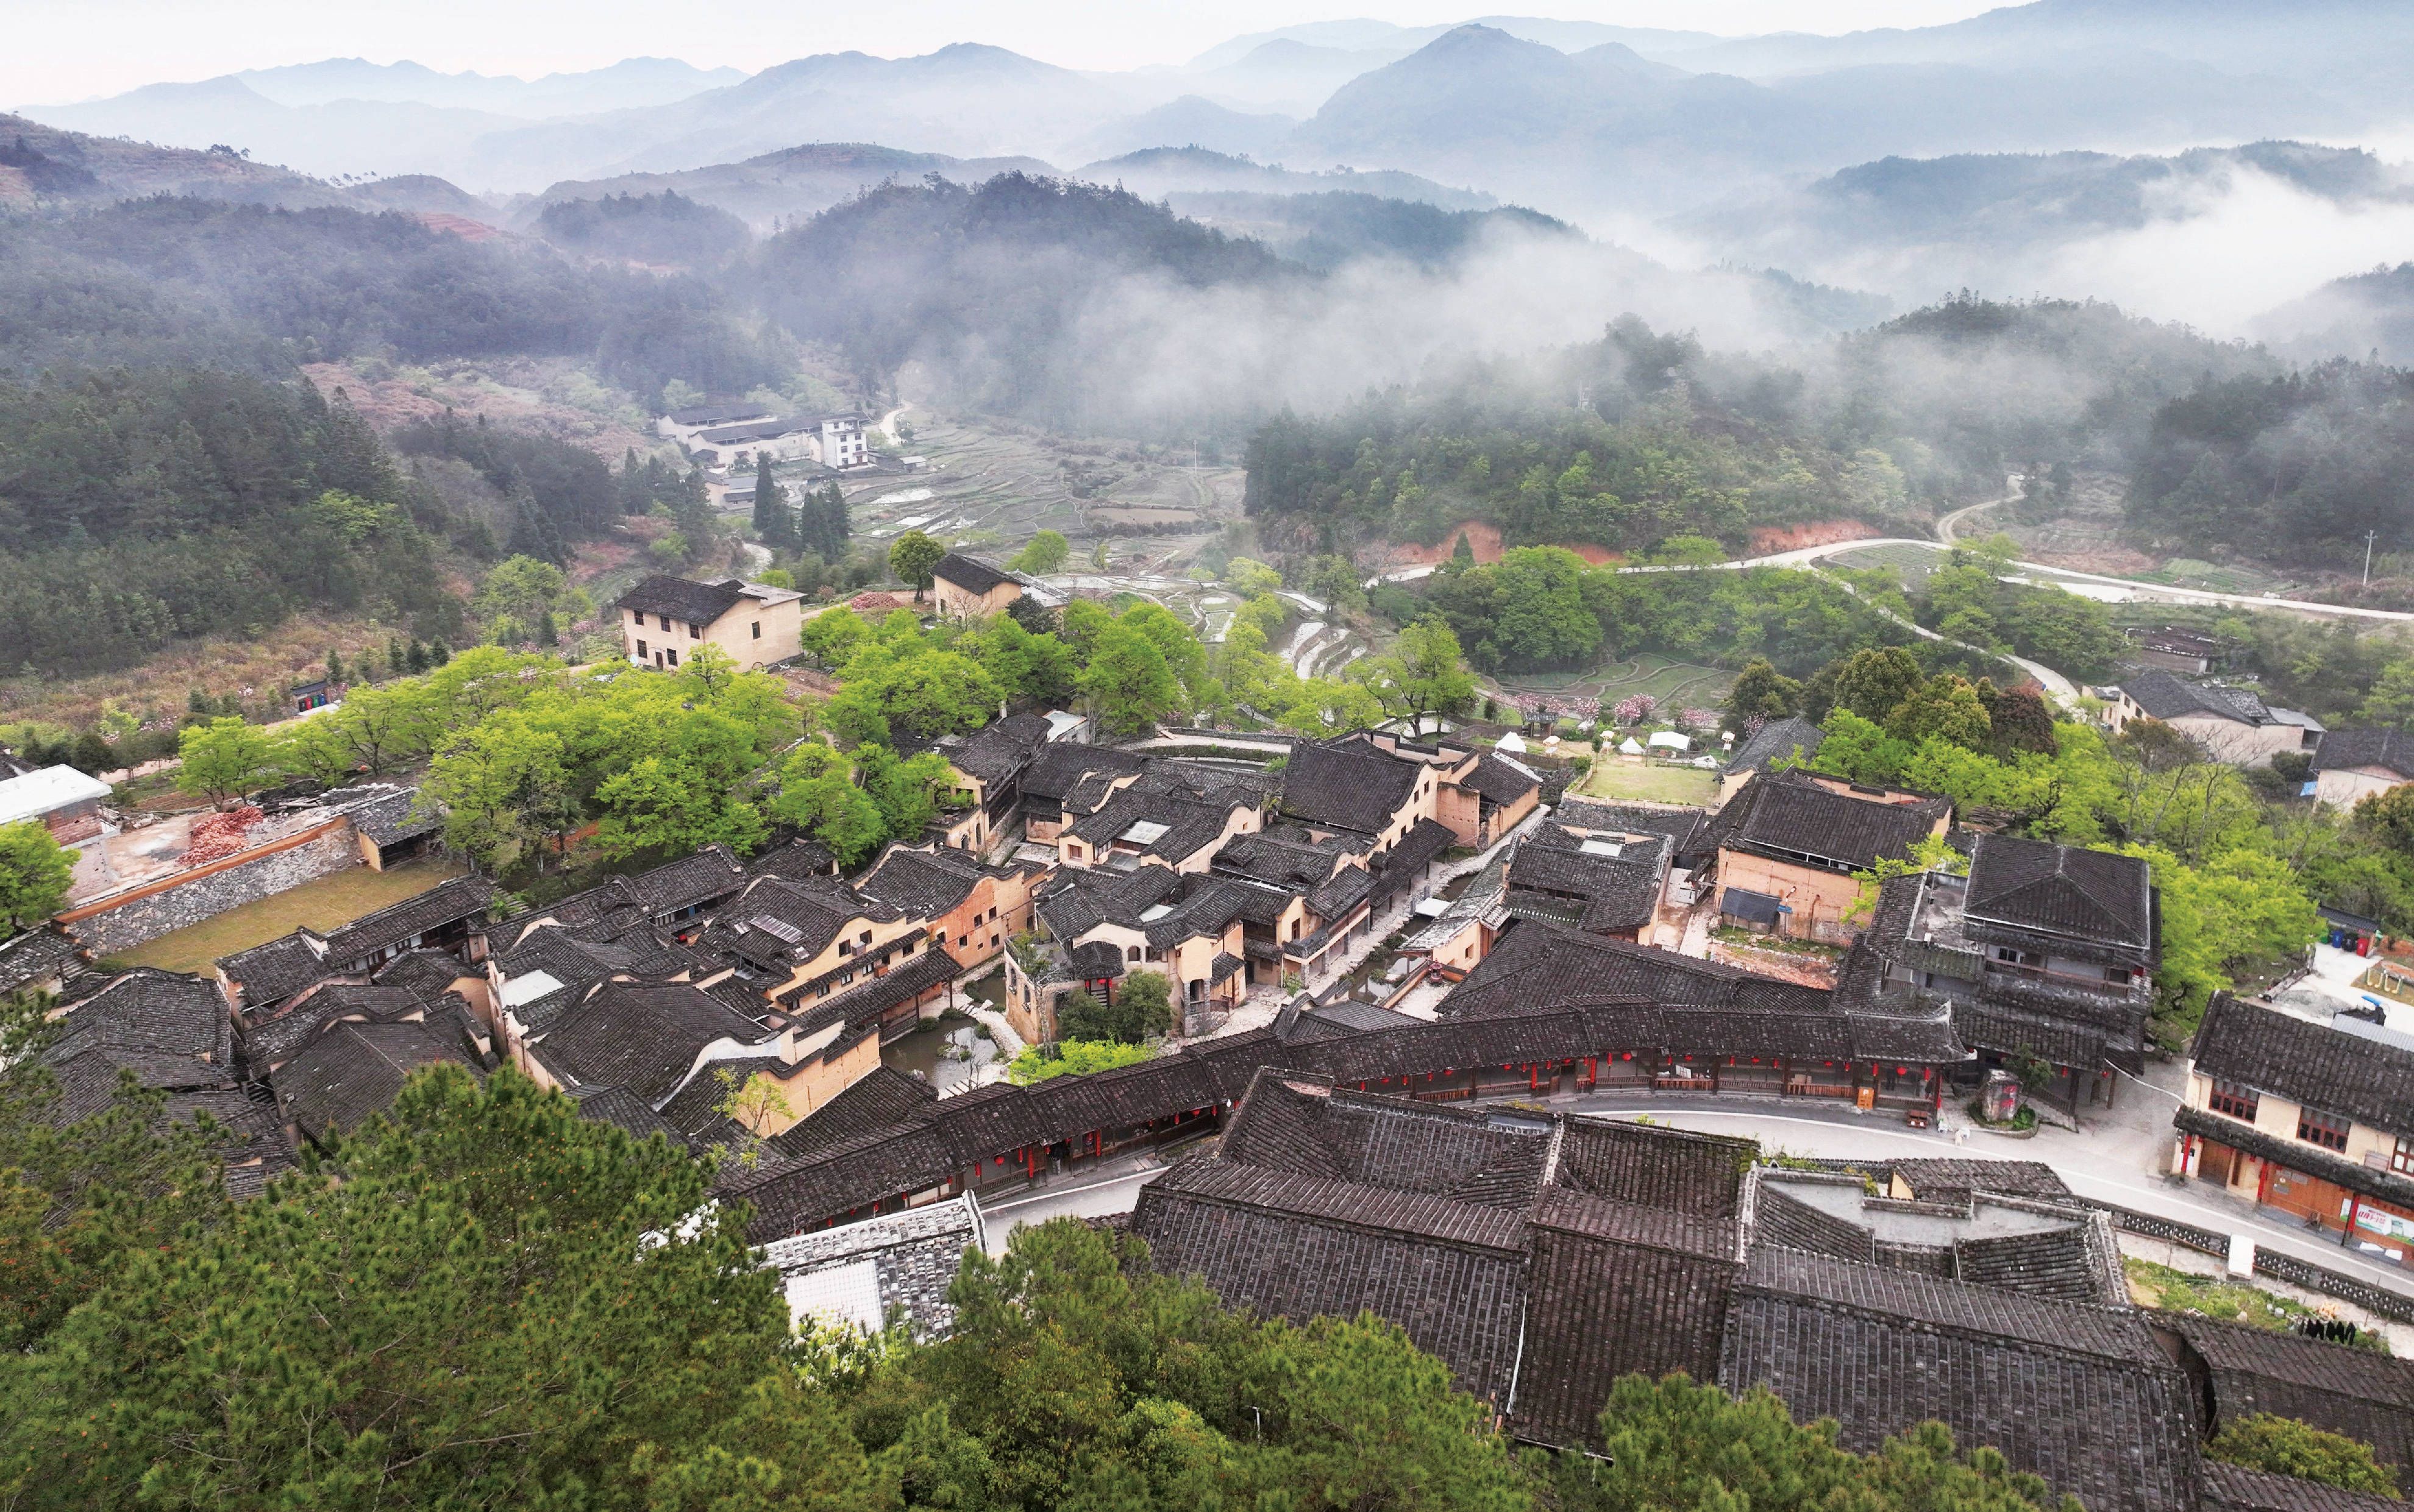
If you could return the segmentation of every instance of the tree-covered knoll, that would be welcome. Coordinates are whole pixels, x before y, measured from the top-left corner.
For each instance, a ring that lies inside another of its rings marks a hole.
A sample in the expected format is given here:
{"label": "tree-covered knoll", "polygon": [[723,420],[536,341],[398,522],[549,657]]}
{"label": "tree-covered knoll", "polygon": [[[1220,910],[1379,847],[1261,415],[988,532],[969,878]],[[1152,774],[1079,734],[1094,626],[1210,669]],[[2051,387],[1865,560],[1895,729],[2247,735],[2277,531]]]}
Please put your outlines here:
{"label": "tree-covered knoll", "polygon": [[880,390],[910,357],[948,364],[966,404],[1041,421],[1078,423],[1092,401],[1077,324],[1093,298],[1130,274],[1150,274],[1186,287],[1262,283],[1303,275],[1259,243],[1227,236],[1120,189],[1006,173],[972,188],[933,177],[917,185],[887,184],[770,238],[753,264],[764,309],[794,336],[840,348],[866,392]]}
{"label": "tree-covered knoll", "polygon": [[2299,373],[2211,378],[2162,407],[2136,462],[2128,507],[2130,527],[2153,545],[2199,554],[2217,548],[2258,560],[2353,571],[2362,564],[2367,531],[2374,532],[2384,572],[2401,576],[2406,554],[2414,553],[2414,485],[2409,485],[2408,457],[2414,457],[2414,372],[2339,361]]}
{"label": "tree-covered knoll", "polygon": [[575,261],[529,243],[467,240],[403,214],[326,209],[296,211],[160,196],[64,218],[11,217],[0,229],[0,371],[28,374],[52,368],[201,363],[283,377],[303,363],[385,353],[410,360],[507,354],[579,355],[648,403],[675,378],[714,392],[741,393],[791,373],[794,361],[780,340],[735,319],[726,300],[706,282]]}
{"label": "tree-covered knoll", "polygon": [[431,494],[409,487],[373,433],[343,402],[328,403],[305,383],[286,387],[234,374],[142,370],[0,387],[0,669],[75,672],[133,665],[173,638],[273,625],[302,605],[365,612],[428,635],[458,637],[461,609],[435,568],[448,533],[461,526]]}
{"label": "tree-covered knoll", "polygon": [[550,201],[538,213],[537,227],[545,239],[559,245],[592,255],[622,258],[648,264],[688,266],[716,263],[742,251],[752,241],[744,222],[728,212],[665,190],[659,194],[604,196],[598,198]]}
{"label": "tree-covered knoll", "polygon": [[[1416,383],[1378,392],[1324,417],[1278,414],[1250,442],[1247,507],[1280,550],[1334,549],[1372,536],[1433,543],[1449,525],[1470,518],[1498,525],[1510,544],[1591,544],[1631,554],[1677,535],[1709,536],[1740,549],[1752,526],[1840,518],[1915,534],[1931,510],[1997,495],[2010,472],[2083,466],[2124,473],[2145,446],[2159,407],[2211,374],[2267,376],[2279,370],[2269,355],[2087,303],[1991,303],[1964,295],[1815,348],[1780,355],[1711,352],[1685,333],[1656,332],[1631,315],[1613,323],[1600,341],[1492,362],[1437,366]],[[1292,538],[1310,529],[1320,549]]]}

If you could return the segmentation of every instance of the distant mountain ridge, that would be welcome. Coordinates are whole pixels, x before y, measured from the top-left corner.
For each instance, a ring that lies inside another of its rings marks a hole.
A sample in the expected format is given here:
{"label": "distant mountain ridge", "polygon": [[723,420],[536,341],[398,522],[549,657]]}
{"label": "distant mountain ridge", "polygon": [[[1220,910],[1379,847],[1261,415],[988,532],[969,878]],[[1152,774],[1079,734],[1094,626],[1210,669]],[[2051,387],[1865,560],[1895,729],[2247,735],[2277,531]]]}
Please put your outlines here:
{"label": "distant mountain ridge", "polygon": [[231,76],[274,103],[295,107],[350,100],[412,103],[537,118],[668,103],[709,89],[741,83],[749,75],[734,67],[701,69],[678,59],[634,56],[599,69],[546,75],[532,81],[468,71],[447,74],[406,59],[381,66],[358,58],[335,58],[310,64],[241,71]]}
{"label": "distant mountain ridge", "polygon": [[1447,211],[1482,211],[1497,207],[1498,200],[1481,191],[1449,187],[1413,174],[1390,170],[1359,171],[1349,170],[1302,171],[1256,162],[1246,157],[1193,146],[1152,148],[1085,165],[1075,175],[1099,184],[1119,185],[1147,198],[1200,193],[1313,194],[1343,192],[1426,204]]}
{"label": "distant mountain ridge", "polygon": [[548,186],[514,224],[528,224],[542,204],[625,194],[642,195],[672,191],[738,216],[758,232],[767,232],[778,223],[813,215],[882,183],[914,183],[930,174],[970,186],[1004,171],[1051,177],[1056,170],[1046,162],[1027,157],[963,159],[939,154],[915,153],[866,143],[812,143],[762,155],[738,162],[675,172],[625,174],[599,180],[566,180]]}

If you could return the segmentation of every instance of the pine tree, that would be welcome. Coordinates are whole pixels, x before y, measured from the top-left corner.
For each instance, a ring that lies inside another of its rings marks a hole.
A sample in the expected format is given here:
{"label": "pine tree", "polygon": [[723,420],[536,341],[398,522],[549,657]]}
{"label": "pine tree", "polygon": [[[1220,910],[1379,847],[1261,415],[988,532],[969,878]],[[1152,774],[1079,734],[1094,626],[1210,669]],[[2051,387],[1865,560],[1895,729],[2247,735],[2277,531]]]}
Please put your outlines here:
{"label": "pine tree", "polygon": [[651,501],[643,467],[633,447],[625,452],[620,472],[617,481],[618,506],[623,514],[642,515],[648,511]]}
{"label": "pine tree", "polygon": [[771,544],[779,533],[774,521],[786,515],[785,504],[773,477],[771,460],[767,451],[758,452],[751,524],[758,539]]}
{"label": "pine tree", "polygon": [[428,649],[424,643],[415,638],[410,642],[407,656],[407,671],[414,676],[427,672],[430,664]]}
{"label": "pine tree", "polygon": [[402,639],[398,636],[389,638],[386,655],[386,665],[389,677],[402,675],[405,669],[407,655]]}
{"label": "pine tree", "polygon": [[331,648],[326,660],[326,680],[333,687],[344,684],[346,676],[346,669],[338,651]]}

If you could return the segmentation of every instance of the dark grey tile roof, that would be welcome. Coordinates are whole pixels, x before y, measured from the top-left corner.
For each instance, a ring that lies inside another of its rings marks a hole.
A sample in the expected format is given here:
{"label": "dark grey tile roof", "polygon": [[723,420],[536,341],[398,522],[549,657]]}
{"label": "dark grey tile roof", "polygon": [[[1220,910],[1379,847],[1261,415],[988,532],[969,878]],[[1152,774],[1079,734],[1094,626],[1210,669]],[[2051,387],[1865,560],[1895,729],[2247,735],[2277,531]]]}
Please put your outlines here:
{"label": "dark grey tile roof", "polygon": [[44,926],[28,930],[0,943],[0,993],[18,991],[35,981],[56,975],[64,979],[80,976],[89,962],[79,941],[57,926]]}
{"label": "dark grey tile roof", "polygon": [[689,855],[629,878],[630,885],[654,915],[661,916],[708,903],[736,892],[747,880],[747,871],[726,846],[715,843]]}
{"label": "dark grey tile roof", "polygon": [[1411,797],[1419,781],[1433,769],[1422,763],[1393,756],[1363,741],[1318,742],[1304,740],[1295,743],[1282,776],[1284,812],[1319,826],[1374,834],[1384,830]]}
{"label": "dark grey tile roof", "polygon": [[624,593],[615,606],[620,610],[671,617],[675,622],[708,627],[746,596],[738,589],[719,583],[708,584],[663,574],[651,574]]}
{"label": "dark grey tile roof", "polygon": [[1504,1401],[1515,1362],[1524,1255],[1518,1246],[1524,1224],[1519,1215],[1448,1202],[1442,1198],[1209,1160],[1185,1162],[1142,1189],[1131,1228],[1150,1243],[1155,1263],[1165,1271],[1206,1276],[1227,1303],[1297,1321],[1371,1311],[1400,1325],[1419,1346],[1438,1356],[1467,1389],[1483,1398]]}
{"label": "dark grey tile roof", "polygon": [[1832,993],[1653,947],[1537,925],[1522,925],[1507,933],[1495,948],[1442,1002],[1439,1013],[1452,1019],[1531,1011],[1617,999],[1662,1006],[1730,1009],[1749,1013],[1833,1013]]}
{"label": "dark grey tile roof", "polygon": [[1729,1310],[1719,1378],[1732,1391],[1768,1385],[1798,1417],[1835,1416],[1843,1445],[1863,1453],[1928,1419],[1943,1420],[1961,1444],[1996,1446],[2019,1469],[2039,1475],[2055,1492],[2074,1494],[2094,1512],[2168,1512],[2195,1501],[2196,1433],[2185,1382],[2133,1312],[2027,1296],[1774,1247],[1753,1249]]}
{"label": "dark grey tile roof", "polygon": [[1501,806],[1509,806],[1530,794],[1538,794],[1542,784],[1537,777],[1490,751],[1481,753],[1471,771],[1457,785],[1474,790],[1487,802]]}
{"label": "dark grey tile roof", "polygon": [[425,946],[406,952],[378,967],[371,974],[373,984],[400,987],[424,1001],[436,1001],[453,989],[453,984],[460,978],[484,976],[481,969],[468,965],[449,952]]}
{"label": "dark grey tile roof", "polygon": [[2315,772],[2376,767],[2401,778],[2414,778],[2414,731],[2396,729],[2340,729],[2326,733],[2313,757],[2312,767]]}
{"label": "dark grey tile roof", "polygon": [[1609,1201],[1706,1218],[1728,1218],[1736,1212],[1743,1178],[1758,1150],[1753,1141],[1608,1119],[1577,1119],[1568,1121],[1554,1181],[1571,1191]]}
{"label": "dark grey tile roof", "polygon": [[375,1023],[341,1022],[313,1040],[271,1076],[281,1113],[315,1141],[350,1131],[391,1105],[410,1073],[425,1064],[449,1060],[484,1076],[466,1046],[438,1026],[410,1022]]}
{"label": "dark grey tile roof", "polygon": [[1348,847],[1329,843],[1320,846],[1307,839],[1304,834],[1293,839],[1259,831],[1234,836],[1216,853],[1212,864],[1215,871],[1289,890],[1311,890],[1333,879],[1338,867],[1348,864],[1353,852]]}
{"label": "dark grey tile roof", "polygon": [[836,1016],[854,1026],[876,1022],[891,1007],[949,982],[962,970],[946,947],[935,941],[880,974],[858,978],[857,984],[838,991],[827,1000],[792,1000],[784,1006],[808,1015],[808,1022],[823,1022]]}
{"label": "dark grey tile roof", "polygon": [[2151,873],[2144,860],[2102,852],[1998,835],[1980,835],[1973,851],[1964,908],[1966,917],[2116,946],[2151,950],[2154,942]]}
{"label": "dark grey tile roof", "polygon": [[932,575],[972,594],[984,595],[995,587],[1017,580],[1006,572],[976,557],[950,551],[933,567]]}
{"label": "dark grey tile roof", "polygon": [[651,1105],[659,1105],[687,1078],[699,1052],[722,1038],[751,1045],[773,1038],[773,1031],[690,985],[647,986],[607,983],[568,1013],[532,1047],[537,1059],[561,1076],[588,1084],[623,1086]]}
{"label": "dark grey tile roof", "polygon": [[1667,836],[1673,856],[1680,860],[1693,853],[1710,816],[1707,810],[1696,808],[1601,803],[1589,799],[1563,798],[1553,808],[1552,822],[1566,829],[1601,833]]}
{"label": "dark grey tile roof", "polygon": [[2242,1083],[2287,1099],[2392,1132],[2414,1134],[2414,1050],[2350,1034],[2225,994],[2216,996],[2208,1006],[2190,1051],[2197,1071],[2207,1076]]}
{"label": "dark grey tile roof", "polygon": [[814,1156],[871,1134],[930,1122],[934,1118],[935,1091],[926,1082],[884,1064],[847,1088],[789,1129],[767,1140],[767,1147],[785,1158]]}
{"label": "dark grey tile roof", "polygon": [[1780,1181],[1763,1181],[1756,1192],[1752,1243],[1793,1249],[1864,1265],[1877,1264],[1877,1246],[1873,1230],[1796,1197]]}
{"label": "dark grey tile roof", "polygon": [[463,920],[483,917],[495,893],[492,884],[473,874],[451,878],[420,894],[367,914],[325,935],[327,962],[345,966],[378,951],[390,948],[409,939]]}
{"label": "dark grey tile roof", "polygon": [[2403,1512],[2404,1501],[2373,1493],[2351,1491],[2287,1475],[2245,1468],[2208,1459],[2200,1462],[2205,1494],[2201,1505],[2210,1512]]}
{"label": "dark grey tile roof", "polygon": [[[761,966],[783,966],[813,959],[857,919],[890,923],[906,916],[891,905],[861,896],[835,879],[759,877],[716,911],[697,944],[707,953],[727,951]],[[755,921],[767,919],[781,927],[767,927]]]}
{"label": "dark grey tile roof", "polygon": [[965,852],[946,849],[922,850],[893,844],[871,871],[857,882],[857,889],[865,896],[888,903],[910,914],[935,920],[963,903],[981,881],[993,873]]}
{"label": "dark grey tile roof", "polygon": [[1739,744],[1733,751],[1725,770],[1730,775],[1759,771],[1774,760],[1792,757],[1797,753],[1805,762],[1815,755],[1825,735],[1819,726],[1800,717],[1790,716],[1770,721]]}
{"label": "dark grey tile roof", "polygon": [[1363,1094],[1267,1072],[1253,1084],[1243,1116],[1226,1135],[1221,1158],[1236,1164],[1338,1179],[1371,1187],[1429,1193],[1460,1203],[1505,1210],[1521,1210],[1532,1203],[1541,1184],[1550,1145],[1549,1125]]}
{"label": "dark grey tile roof", "polygon": [[641,1142],[659,1133],[676,1148],[687,1144],[686,1136],[634,1094],[620,1087],[591,1087],[583,1085],[565,1089],[583,1119],[618,1127]]}
{"label": "dark grey tile roof", "polygon": [[2072,1194],[2051,1166],[2041,1162],[2003,1159],[1932,1158],[1891,1162],[1890,1169],[1902,1179],[1916,1200],[1930,1202],[1966,1202],[1973,1192],[1983,1192],[2027,1198],[2069,1198]]}
{"label": "dark grey tile roof", "polygon": [[1658,1211],[1547,1189],[1528,1228],[1528,1296],[1513,1420],[1518,1435],[1563,1445],[1598,1439],[1597,1416],[1617,1379],[1635,1372],[1655,1379],[1680,1369],[1701,1381],[1714,1380],[1729,1291],[1736,1270],[1732,1223]]}
{"label": "dark grey tile roof", "polygon": [[2247,725],[2267,725],[2280,722],[2258,697],[2243,689],[2190,682],[2167,670],[2153,669],[2123,682],[2120,689],[2150,717],[2165,720],[2191,717],[2213,717]]}
{"label": "dark grey tile roof", "polygon": [[1556,825],[1546,823],[1519,842],[1507,875],[1512,908],[1518,892],[1541,892],[1579,903],[1575,923],[1587,931],[1613,931],[1637,928],[1649,924],[1656,915],[1665,868],[1667,839],[1655,836],[1648,845],[1630,844],[1615,856],[1586,852],[1581,838]]}
{"label": "dark grey tile roof", "polygon": [[2216,1424],[2260,1412],[2293,1417],[2373,1445],[2377,1458],[2388,1464],[2414,1467],[2414,1363],[2301,1336],[2183,1313],[2157,1313],[2155,1326],[2179,1336],[2211,1375]]}
{"label": "dark grey tile roof", "polygon": [[423,804],[421,790],[416,787],[395,788],[380,784],[391,791],[379,792],[368,788],[333,791],[323,795],[321,802],[332,807],[350,793],[360,801],[347,806],[347,814],[356,830],[381,847],[432,833],[442,827],[445,812],[431,800]]}
{"label": "dark grey tile roof", "polygon": [[329,981],[282,1008],[273,1018],[247,1020],[242,1034],[246,1065],[252,1075],[263,1075],[296,1055],[332,1023],[349,1019],[384,1023],[427,1014],[430,1001],[399,986]]}
{"label": "dark grey tile roof", "polygon": [[1904,859],[1952,808],[1948,799],[1930,797],[1901,804],[1830,791],[1798,769],[1758,773],[1712,820],[1707,843],[1793,860],[1806,856],[1831,867],[1866,870],[1881,858]]}
{"label": "dark grey tile roof", "polygon": [[826,847],[813,839],[798,837],[767,850],[749,863],[746,869],[749,877],[777,876],[795,881],[815,876],[833,876],[837,870],[835,859]]}
{"label": "dark grey tile roof", "polygon": [[[1170,865],[1179,865],[1219,838],[1235,808],[1246,805],[1197,799],[1185,793],[1149,790],[1136,783],[1119,792],[1095,813],[1082,817],[1066,833],[1087,843],[1100,855],[1122,842],[1135,846],[1139,854],[1159,857]],[[1124,841],[1125,835],[1141,823],[1161,825],[1164,831],[1152,839]]]}
{"label": "dark grey tile roof", "polygon": [[305,931],[299,931],[217,959],[215,966],[239,987],[246,1009],[274,1003],[327,976],[337,973],[337,968],[330,966],[321,952],[320,937]]}
{"label": "dark grey tile roof", "polygon": [[1148,757],[1115,748],[1053,742],[1040,748],[1021,775],[1019,786],[1024,804],[1045,810],[1051,818],[1085,776],[1117,777],[1135,776],[1150,765]]}
{"label": "dark grey tile roof", "polygon": [[97,1046],[129,1051],[182,1057],[211,1063],[223,1074],[231,1072],[233,1030],[226,1001],[215,983],[193,974],[139,966],[102,981],[67,1008],[52,1050],[64,1056]]}
{"label": "dark grey tile roof", "polygon": [[937,749],[960,770],[987,783],[1005,781],[1025,767],[1048,742],[1049,728],[1046,719],[1025,714],[996,721],[966,736],[943,738]]}

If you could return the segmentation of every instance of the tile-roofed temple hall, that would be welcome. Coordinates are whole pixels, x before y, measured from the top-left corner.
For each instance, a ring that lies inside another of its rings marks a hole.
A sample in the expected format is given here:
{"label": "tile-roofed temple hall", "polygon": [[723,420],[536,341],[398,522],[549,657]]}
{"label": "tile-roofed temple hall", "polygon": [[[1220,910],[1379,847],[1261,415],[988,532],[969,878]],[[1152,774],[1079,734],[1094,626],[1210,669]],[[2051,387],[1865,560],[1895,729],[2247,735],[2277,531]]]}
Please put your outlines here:
{"label": "tile-roofed temple hall", "polygon": [[2121,1075],[2143,1074],[2160,941],[2157,897],[2145,861],[2103,852],[1995,835],[1979,835],[1973,841],[1967,876],[1931,869],[1886,880],[1870,921],[1846,956],[1837,988],[1842,1001],[1880,1011],[1910,1011],[1919,1003],[1946,1004],[1960,1038],[1989,1069],[2033,1056],[2052,1068],[2051,1081],[2032,1090],[2074,1119],[2082,1102],[2113,1105]]}
{"label": "tile-roofed temple hall", "polygon": [[2090,1507],[2133,1512],[2193,1505],[2199,1496],[2198,1415],[2187,1375],[2129,1297],[2108,1219],[2069,1196],[2046,1167],[1994,1161],[2003,1179],[1915,1201],[1871,1194],[1868,1174],[1767,1166],[1750,1141],[1520,1107],[1441,1107],[1268,1065],[1256,1074],[1214,1153],[1180,1163],[1144,1188],[1131,1223],[1163,1270],[1200,1275],[1231,1303],[1294,1320],[1370,1310],[1398,1324],[1522,1440],[1583,1446],[1617,1378],[1680,1370],[1736,1391],[1769,1385],[1800,1418],[1835,1417],[1844,1445],[1865,1452],[1927,1420],[1943,1420],[1964,1445],[1987,1445]]}

